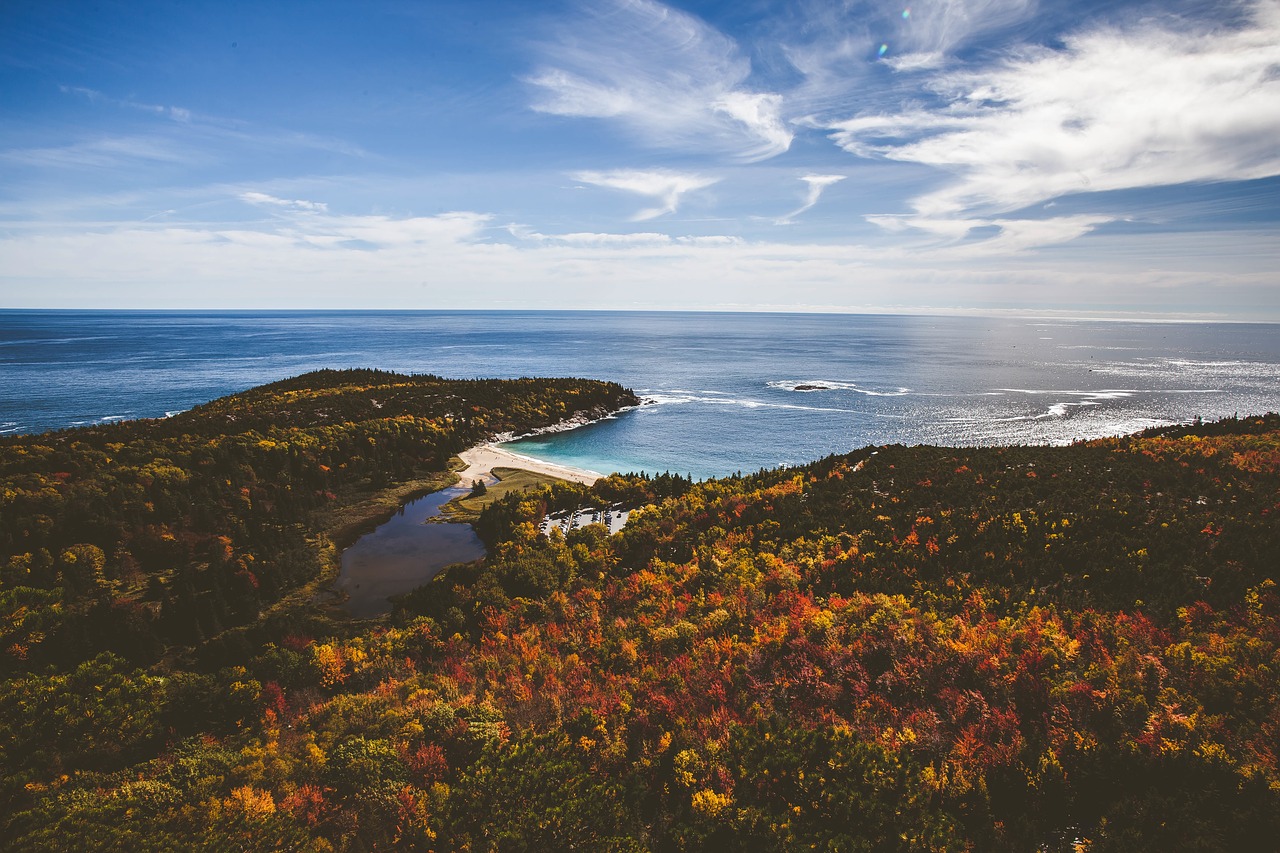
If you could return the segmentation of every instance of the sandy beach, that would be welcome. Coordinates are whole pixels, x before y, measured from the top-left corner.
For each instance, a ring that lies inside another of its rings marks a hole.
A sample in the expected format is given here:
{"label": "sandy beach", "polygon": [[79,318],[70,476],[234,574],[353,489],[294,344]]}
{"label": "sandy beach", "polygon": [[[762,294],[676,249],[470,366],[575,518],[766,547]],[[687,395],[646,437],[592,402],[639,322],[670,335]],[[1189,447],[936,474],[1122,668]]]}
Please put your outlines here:
{"label": "sandy beach", "polygon": [[549,463],[511,452],[492,444],[487,443],[473,447],[458,454],[459,458],[468,466],[459,472],[460,484],[469,484],[478,479],[494,480],[491,473],[494,467],[504,467],[521,469],[562,479],[589,485],[604,476],[597,472]]}

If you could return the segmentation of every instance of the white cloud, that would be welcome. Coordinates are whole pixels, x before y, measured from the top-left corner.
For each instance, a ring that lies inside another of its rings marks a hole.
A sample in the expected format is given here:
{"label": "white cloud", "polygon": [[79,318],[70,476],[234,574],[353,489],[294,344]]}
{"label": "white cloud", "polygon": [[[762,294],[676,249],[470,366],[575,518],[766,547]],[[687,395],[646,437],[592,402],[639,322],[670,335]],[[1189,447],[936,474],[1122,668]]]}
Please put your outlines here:
{"label": "white cloud", "polygon": [[957,256],[993,256],[1011,254],[1034,248],[1066,243],[1093,231],[1099,226],[1113,221],[1114,217],[1102,215],[1078,215],[1043,219],[994,219],[982,224],[994,226],[1000,229],[998,234],[992,238],[957,248],[953,253]]}
{"label": "white cloud", "polygon": [[826,188],[845,179],[846,175],[806,175],[801,178],[808,186],[807,194],[804,203],[799,207],[774,222],[779,225],[792,224],[796,217],[812,208],[817,202]]}
{"label": "white cloud", "polygon": [[661,234],[615,235],[584,232],[509,242],[485,239],[492,219],[486,214],[466,210],[430,217],[352,216],[284,210],[285,214],[249,224],[126,225],[0,232],[0,289],[11,307],[468,308],[572,306],[582,308],[811,307],[815,309],[922,310],[968,305],[1061,306],[1064,302],[1095,307],[1149,305],[1155,311],[1210,312],[1233,304],[1236,316],[1280,319],[1280,295],[1273,286],[1280,248],[1270,231],[1145,236],[1139,247],[1115,234],[1100,234],[1087,256],[1049,246],[1041,255],[986,256],[972,241],[927,253],[896,247],[748,241],[721,235],[668,238]]}
{"label": "white cloud", "polygon": [[803,83],[786,92],[789,112],[802,126],[823,122],[818,116],[845,114],[851,106],[872,103],[901,94],[901,85],[878,76],[876,66],[881,64],[898,71],[932,71],[954,63],[956,51],[972,45],[981,37],[1005,36],[1034,22],[1039,0],[917,0],[894,5],[877,0],[796,0],[772,39],[787,62],[805,78]]}
{"label": "white cloud", "polygon": [[559,234],[545,234],[516,226],[511,226],[507,229],[518,239],[547,243],[581,246],[632,246],[670,243],[672,239],[668,234],[652,232],[620,233],[578,232]]}
{"label": "white cloud", "polygon": [[697,18],[653,0],[619,0],[589,5],[555,43],[546,46],[543,66],[525,80],[540,90],[533,109],[555,115],[611,119],[621,122],[646,143],[663,147],[711,149],[749,160],[765,159],[787,151],[793,136],[782,117],[782,100],[777,94],[755,91],[745,85],[753,69],[734,41]]}
{"label": "white cloud", "polygon": [[636,221],[651,219],[677,211],[682,195],[714,184],[719,179],[700,175],[662,170],[651,171],[633,170],[618,170],[607,172],[586,171],[573,174],[574,179],[590,184],[657,198],[662,206],[641,210],[631,218]]}
{"label": "white cloud", "polygon": [[122,107],[167,117],[177,122],[184,123],[190,122],[194,116],[188,108],[174,106],[167,106],[140,102],[130,99],[122,99],[114,98],[94,89],[83,87],[60,85],[59,90],[65,94],[83,97],[93,103]]}
{"label": "white cloud", "polygon": [[250,191],[239,194],[241,200],[254,205],[276,207],[305,212],[324,212],[328,210],[328,204],[297,199],[293,200],[278,198],[265,193]]}
{"label": "white cloud", "polygon": [[[94,149],[113,144],[123,144],[138,148],[146,143],[171,153],[166,156],[150,158],[189,162],[199,162],[220,159],[222,154],[205,151],[228,145],[254,150],[269,149],[310,149],[363,158],[370,155],[360,147],[344,140],[307,133],[252,126],[243,121],[196,113],[186,107],[161,105],[114,97],[93,89],[61,85],[59,89],[64,94],[85,99],[94,104],[141,112],[168,120],[157,125],[154,133],[145,137],[108,138],[75,143],[58,149],[38,149],[35,153],[45,152],[43,157],[32,161],[42,165],[59,165],[55,154],[60,151],[62,160],[73,160],[83,152],[93,153]],[[146,151],[138,156],[147,157]]]}
{"label": "white cloud", "polygon": [[279,216],[268,223],[243,223],[233,227],[208,227],[219,239],[255,243],[264,235],[290,242],[300,248],[356,248],[364,252],[406,247],[450,244],[475,240],[491,221],[492,215],[467,211],[454,211],[431,216],[343,215],[330,213],[328,203],[298,199],[286,199],[256,190],[237,193],[238,199],[247,203],[276,210]]}
{"label": "white cloud", "polygon": [[724,247],[745,245],[745,241],[738,237],[726,235],[705,235],[703,236],[681,236],[676,238],[676,242],[686,245],[705,247]]}
{"label": "white cloud", "polygon": [[[956,258],[1007,255],[1030,249],[1069,242],[1091,232],[1099,226],[1116,220],[1111,215],[1083,215],[1038,219],[931,217],[912,215],[870,215],[867,220],[889,231],[899,233],[917,230],[934,235],[953,245],[940,247],[921,247],[932,249],[935,256]],[[965,243],[960,242],[972,236],[975,229],[991,229],[992,236]]]}
{"label": "white cloud", "polygon": [[959,180],[911,202],[922,220],[1007,212],[1070,194],[1164,186],[1190,182],[1250,180],[1280,174],[1280,74],[1280,3],[1269,0],[1255,4],[1251,24],[1237,30],[1213,30],[1177,19],[1145,21],[1123,30],[1095,29],[1067,37],[1064,49],[1030,48],[988,69],[939,74],[931,87],[946,99],[946,108],[931,112],[918,108],[877,115],[863,115],[831,126],[833,140],[852,153],[936,166],[955,173]]}
{"label": "white cloud", "polygon": [[192,151],[169,139],[147,136],[105,136],[97,139],[58,146],[18,149],[0,152],[0,159],[36,168],[63,169],[112,169],[140,164],[162,164],[194,165],[208,160],[207,155]]}
{"label": "white cloud", "polygon": [[885,33],[884,40],[897,55],[917,57],[915,64],[923,63],[926,57],[937,61],[981,36],[1020,24],[1036,13],[1038,4],[1035,0],[915,0],[907,5],[910,13],[902,16],[898,7],[893,7],[892,29]]}
{"label": "white cloud", "polygon": [[[382,215],[344,216],[330,217],[321,233],[379,248],[423,246],[463,243],[476,239],[493,218],[488,214],[466,211],[455,211],[432,216],[405,217],[401,218]],[[312,227],[309,233],[316,233]]]}
{"label": "white cloud", "polygon": [[759,144],[743,153],[747,159],[761,159],[788,151],[794,135],[786,126],[781,117],[782,95],[729,91],[711,104],[713,109],[741,123],[751,134],[759,139]]}
{"label": "white cloud", "polygon": [[249,246],[269,246],[290,247],[296,250],[354,250],[364,254],[401,249],[420,249],[465,243],[476,239],[492,219],[490,215],[464,211],[450,212],[434,216],[332,215],[324,203],[282,199],[262,193],[248,192],[239,196],[243,201],[280,208],[281,215],[274,226],[255,223],[230,226],[205,226],[169,227],[169,233],[206,234],[208,239]]}
{"label": "white cloud", "polygon": [[866,215],[866,220],[891,232],[903,233],[915,228],[926,231],[953,241],[961,240],[969,234],[973,229],[988,224],[984,219],[947,218],[931,219],[913,215],[889,214]]}

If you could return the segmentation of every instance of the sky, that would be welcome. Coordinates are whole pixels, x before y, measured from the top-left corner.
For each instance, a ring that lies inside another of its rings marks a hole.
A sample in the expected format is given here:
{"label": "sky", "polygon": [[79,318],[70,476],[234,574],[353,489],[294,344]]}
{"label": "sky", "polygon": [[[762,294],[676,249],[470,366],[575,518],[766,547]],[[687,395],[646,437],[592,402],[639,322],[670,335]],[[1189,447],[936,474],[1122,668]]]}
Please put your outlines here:
{"label": "sky", "polygon": [[219,3],[6,1],[0,4],[0,308],[353,309],[653,309],[992,313],[1280,321],[1280,0],[1126,2],[1090,0],[808,0],[669,3],[646,0],[391,0]]}

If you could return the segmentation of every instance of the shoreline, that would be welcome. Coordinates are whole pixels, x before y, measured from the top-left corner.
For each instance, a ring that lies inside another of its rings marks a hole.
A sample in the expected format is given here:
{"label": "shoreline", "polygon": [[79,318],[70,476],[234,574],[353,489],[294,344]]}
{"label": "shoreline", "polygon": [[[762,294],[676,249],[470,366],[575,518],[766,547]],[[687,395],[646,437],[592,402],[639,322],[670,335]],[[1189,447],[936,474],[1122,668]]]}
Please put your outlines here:
{"label": "shoreline", "polygon": [[456,454],[466,467],[456,471],[459,486],[468,486],[476,480],[482,480],[488,485],[493,485],[498,479],[492,472],[492,468],[513,468],[589,486],[606,475],[597,471],[549,462],[520,454],[501,448],[500,444],[534,436],[571,431],[584,426],[615,418],[622,413],[638,408],[646,402],[642,400],[639,405],[627,406],[614,410],[595,409],[575,412],[564,420],[520,434],[506,432],[493,435],[490,439]]}
{"label": "shoreline", "polygon": [[489,485],[496,481],[491,469],[497,467],[514,468],[586,485],[591,485],[606,475],[594,471],[547,462],[503,449],[492,442],[486,442],[457,453],[458,457],[468,466],[456,472],[460,480],[459,485],[466,486],[476,480],[485,480]]}
{"label": "shoreline", "polygon": [[[577,411],[567,418],[556,423],[519,434],[509,431],[496,434],[486,444],[500,444],[543,435],[571,431],[582,427],[617,418],[621,414],[638,409],[645,405],[651,405],[654,401],[648,398],[637,398],[641,401],[636,405],[631,405],[608,411],[599,407],[593,410]],[[561,466],[568,468],[572,466]]]}

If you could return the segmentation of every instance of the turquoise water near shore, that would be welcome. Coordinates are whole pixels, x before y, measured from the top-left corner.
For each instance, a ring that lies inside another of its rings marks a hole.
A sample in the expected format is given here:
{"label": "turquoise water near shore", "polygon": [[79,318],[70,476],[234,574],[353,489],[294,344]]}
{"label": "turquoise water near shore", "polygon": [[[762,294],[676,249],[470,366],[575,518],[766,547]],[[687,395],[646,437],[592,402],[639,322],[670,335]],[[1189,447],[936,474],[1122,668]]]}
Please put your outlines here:
{"label": "turquoise water near shore", "polygon": [[637,390],[651,404],[581,429],[522,440],[511,449],[528,455],[599,471],[665,470],[705,477],[793,464],[871,444],[1059,443],[1202,418],[1280,410],[1280,326],[1267,324],[1147,323],[1082,320],[927,316],[574,312],[77,312],[0,311],[0,433],[25,433],[132,417],[161,417],[219,396],[316,368],[371,367],[452,377],[581,376],[618,381]]}

